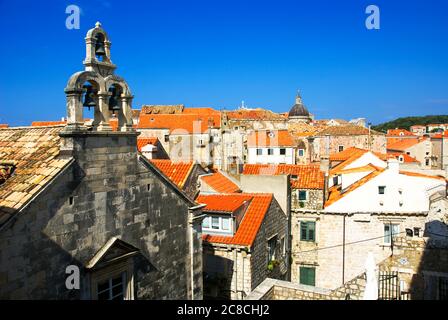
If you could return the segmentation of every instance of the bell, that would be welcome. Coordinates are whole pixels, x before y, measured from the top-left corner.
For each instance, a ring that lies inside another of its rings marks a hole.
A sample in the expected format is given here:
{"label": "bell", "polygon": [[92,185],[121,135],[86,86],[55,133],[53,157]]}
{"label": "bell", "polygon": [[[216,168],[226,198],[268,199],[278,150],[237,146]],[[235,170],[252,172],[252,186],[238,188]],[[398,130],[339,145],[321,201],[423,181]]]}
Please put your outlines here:
{"label": "bell", "polygon": [[89,108],[89,112],[91,107],[95,107],[96,105],[96,103],[94,99],[94,94],[93,87],[90,85],[85,85],[84,88],[86,89],[86,93],[85,93],[83,106]]}
{"label": "bell", "polygon": [[105,56],[105,52],[104,43],[102,42],[97,42],[95,49],[95,54],[98,56]]}
{"label": "bell", "polygon": [[114,114],[120,110],[120,108],[118,104],[117,95],[117,91],[115,87],[112,87],[110,91],[112,94],[110,98],[109,99],[109,110]]}

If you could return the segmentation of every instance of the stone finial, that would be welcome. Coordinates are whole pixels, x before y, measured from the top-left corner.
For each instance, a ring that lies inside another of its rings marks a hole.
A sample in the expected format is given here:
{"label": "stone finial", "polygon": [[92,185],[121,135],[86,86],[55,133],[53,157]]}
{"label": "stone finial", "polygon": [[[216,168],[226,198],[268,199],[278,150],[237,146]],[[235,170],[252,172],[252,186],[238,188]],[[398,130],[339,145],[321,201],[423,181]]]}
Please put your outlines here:
{"label": "stone finial", "polygon": [[296,104],[302,104],[302,100],[300,92],[300,90],[297,90],[296,100]]}
{"label": "stone finial", "polygon": [[101,26],[101,24],[98,20],[95,24],[96,29],[97,28],[100,28]]}

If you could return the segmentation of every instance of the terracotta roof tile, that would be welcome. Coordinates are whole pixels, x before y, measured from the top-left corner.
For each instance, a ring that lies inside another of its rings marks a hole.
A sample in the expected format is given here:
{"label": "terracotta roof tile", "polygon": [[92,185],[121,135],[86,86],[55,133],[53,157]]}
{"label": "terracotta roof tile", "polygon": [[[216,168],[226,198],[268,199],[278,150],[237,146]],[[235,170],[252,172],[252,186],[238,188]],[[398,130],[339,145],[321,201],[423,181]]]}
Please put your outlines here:
{"label": "terracotta roof tile", "polygon": [[241,109],[233,111],[227,111],[226,114],[228,119],[243,120],[287,120],[287,116],[283,114],[278,114],[273,112],[269,110],[259,108],[257,109]]}
{"label": "terracotta roof tile", "polygon": [[374,178],[386,170],[382,168],[377,168],[377,169],[366,176],[362,178],[348,187],[346,190],[341,190],[341,186],[334,186],[329,189],[329,195],[327,200],[325,203],[325,207],[327,207],[339,200],[351,192],[355,190]]}
{"label": "terracotta roof tile", "polygon": [[291,177],[291,187],[299,189],[323,189],[325,180],[324,174],[320,169],[320,165],[298,165],[280,164],[276,165],[268,164],[245,164],[243,170],[243,174],[252,175],[278,175],[289,174],[298,177],[296,178]]}
{"label": "terracotta roof tile", "polygon": [[[350,135],[348,136],[357,135],[368,135],[369,133],[369,129],[361,126],[353,125],[341,125],[339,126],[329,126],[322,130],[316,135],[320,136],[327,135],[327,134],[331,136],[345,136]],[[373,135],[385,135],[382,133],[378,132],[374,130],[370,130],[370,134]]]}
{"label": "terracotta roof tile", "polygon": [[400,152],[396,152],[388,151],[387,154],[392,156],[397,159],[399,159],[400,155],[403,159],[403,162],[406,163],[420,163],[416,158],[412,157],[409,155],[405,153]]}
{"label": "terracotta roof tile", "polygon": [[247,140],[247,147],[265,147],[269,146],[284,147],[294,147],[296,144],[293,137],[289,133],[287,130],[268,130],[264,131],[256,131],[249,134]]}
{"label": "terracotta roof tile", "polygon": [[204,133],[211,127],[213,128],[220,127],[220,115],[212,114],[196,115],[198,114],[147,114],[141,113],[138,126],[139,129],[168,129],[170,133],[179,134]]}
{"label": "terracotta roof tile", "polygon": [[409,131],[405,129],[389,129],[387,132],[386,136],[388,137],[399,136],[416,136],[416,135]]}
{"label": "terracotta roof tile", "polygon": [[158,138],[156,137],[148,137],[146,138],[138,138],[137,141],[137,145],[138,151],[142,152],[141,151],[141,149],[145,146],[149,144],[154,145],[156,145],[158,140]]}
{"label": "terracotta roof tile", "polygon": [[194,166],[194,162],[174,162],[170,160],[166,159],[153,159],[148,161],[152,163],[166,176],[175,184],[180,188],[183,188],[185,183],[189,176]]}
{"label": "terracotta roof tile", "polygon": [[414,139],[405,139],[393,142],[394,143],[388,143],[387,146],[387,150],[402,151],[404,151],[409,148],[423,141],[423,140],[416,138]]}
{"label": "terracotta roof tile", "polygon": [[212,188],[217,192],[222,193],[233,193],[240,192],[239,188],[235,183],[218,171],[217,171],[209,175],[200,177],[202,178],[200,179]]}
{"label": "terracotta roof tile", "polygon": [[439,176],[433,176],[425,174],[413,172],[407,171],[399,171],[399,173],[404,175],[416,177],[427,178],[440,180],[446,182],[447,180],[446,178]]}
{"label": "terracotta roof tile", "polygon": [[7,124],[0,124],[0,129],[8,128],[10,126]]}
{"label": "terracotta roof tile", "polygon": [[15,211],[25,205],[27,201],[33,197],[43,186],[54,178],[58,172],[60,172],[72,159],[58,159],[60,138],[58,134],[63,128],[63,126],[55,126],[53,127],[31,127],[4,129],[0,131],[0,167],[11,166],[13,170],[11,174],[0,182],[0,224],[7,220]]}
{"label": "terracotta roof tile", "polygon": [[261,226],[265,216],[269,209],[273,198],[272,194],[235,194],[201,195],[197,200],[197,202],[206,204],[210,203],[216,204],[218,209],[220,208],[226,208],[227,204],[226,203],[231,199],[235,201],[241,201],[242,198],[246,200],[251,198],[250,203],[236,232],[233,236],[220,236],[203,234],[203,240],[206,242],[245,246],[252,246],[258,232]]}

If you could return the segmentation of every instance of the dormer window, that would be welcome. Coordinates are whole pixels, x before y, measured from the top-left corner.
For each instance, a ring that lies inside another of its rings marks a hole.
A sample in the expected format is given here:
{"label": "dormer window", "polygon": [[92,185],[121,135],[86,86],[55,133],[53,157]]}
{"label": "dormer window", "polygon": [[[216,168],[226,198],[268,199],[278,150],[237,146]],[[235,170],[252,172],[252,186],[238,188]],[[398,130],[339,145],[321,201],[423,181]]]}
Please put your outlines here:
{"label": "dormer window", "polygon": [[232,217],[228,216],[209,216],[205,218],[204,218],[202,226],[204,233],[231,233],[233,232],[232,227],[233,221]]}
{"label": "dormer window", "polygon": [[386,186],[379,186],[378,189],[378,194],[382,195],[385,194],[385,190]]}

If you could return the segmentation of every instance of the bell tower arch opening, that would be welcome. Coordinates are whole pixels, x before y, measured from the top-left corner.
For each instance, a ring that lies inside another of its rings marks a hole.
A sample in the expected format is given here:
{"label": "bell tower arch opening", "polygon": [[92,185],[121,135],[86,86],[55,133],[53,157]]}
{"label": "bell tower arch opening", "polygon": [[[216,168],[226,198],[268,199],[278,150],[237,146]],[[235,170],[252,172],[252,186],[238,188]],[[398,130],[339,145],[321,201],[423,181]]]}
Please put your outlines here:
{"label": "bell tower arch opening", "polygon": [[84,106],[89,112],[93,107],[94,111],[91,131],[112,131],[110,124],[110,117],[118,118],[118,127],[117,131],[134,131],[132,124],[132,101],[133,97],[128,85],[124,79],[114,74],[116,67],[112,62],[110,58],[110,49],[111,43],[107,34],[102,28],[101,24],[97,22],[94,28],[88,31],[86,37],[86,57],[83,62],[85,69],[72,75],[69,80],[65,89],[67,104],[67,122],[66,131],[85,131],[89,129],[85,124],[84,111],[83,113]]}

